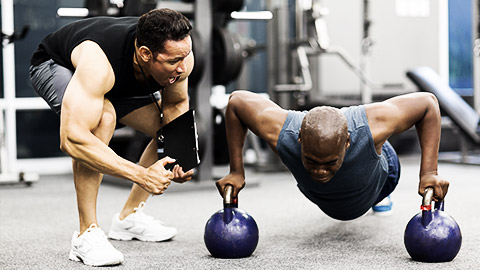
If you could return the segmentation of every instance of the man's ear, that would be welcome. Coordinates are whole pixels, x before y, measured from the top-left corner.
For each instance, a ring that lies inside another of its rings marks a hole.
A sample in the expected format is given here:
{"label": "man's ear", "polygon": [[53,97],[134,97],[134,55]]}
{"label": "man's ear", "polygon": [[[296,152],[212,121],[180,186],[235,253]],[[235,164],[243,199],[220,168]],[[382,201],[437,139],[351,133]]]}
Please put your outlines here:
{"label": "man's ear", "polygon": [[298,142],[301,143],[301,131],[302,131],[300,128],[298,138]]}
{"label": "man's ear", "polygon": [[144,62],[148,62],[149,61],[153,58],[153,54],[149,48],[145,46],[141,46],[138,50],[139,50],[139,56]]}

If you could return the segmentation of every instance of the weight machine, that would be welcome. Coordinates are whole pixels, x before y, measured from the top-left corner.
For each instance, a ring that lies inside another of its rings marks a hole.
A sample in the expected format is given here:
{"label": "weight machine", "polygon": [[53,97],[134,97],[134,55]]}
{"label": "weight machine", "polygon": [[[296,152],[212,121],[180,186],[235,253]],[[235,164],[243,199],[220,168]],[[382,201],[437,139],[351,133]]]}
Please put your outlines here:
{"label": "weight machine", "polygon": [[13,104],[13,100],[15,96],[15,74],[14,45],[13,43],[24,38],[29,30],[28,26],[24,26],[20,32],[15,32],[13,28],[13,1],[2,0],[2,45],[3,61],[2,66],[4,83],[3,88],[4,92],[4,96],[0,101],[0,185],[25,184],[29,186],[34,182],[38,181],[39,177],[35,174],[25,173],[12,168],[12,164],[14,159],[11,152],[16,153],[16,151],[8,151],[10,150],[6,142],[8,136],[15,137],[15,132],[7,132],[5,118],[8,118],[9,123],[15,123],[15,118]]}
{"label": "weight machine", "polygon": [[[295,0],[295,12],[291,12],[287,3],[276,3],[269,1],[270,5],[269,9],[273,10],[275,14],[275,19],[269,30],[276,35],[270,35],[272,45],[270,58],[274,70],[272,74],[270,92],[272,97],[276,97],[281,106],[292,108],[304,106],[308,101],[309,96],[314,95],[324,99],[324,94],[320,92],[319,87],[318,64],[314,61],[309,61],[310,57],[314,59],[323,55],[336,55],[361,81],[360,89],[361,103],[372,103],[373,90],[392,88],[403,88],[403,84],[386,84],[373,81],[369,78],[366,71],[368,67],[367,63],[373,44],[370,34],[371,21],[369,14],[369,0],[363,0],[363,26],[362,51],[360,63],[358,65],[345,49],[339,46],[331,45],[329,37],[327,24],[325,18],[329,12],[321,0]],[[293,102],[287,98],[281,98],[280,93],[292,93]],[[290,29],[289,21],[294,21],[295,29]],[[292,55],[291,59],[284,59],[284,55]],[[294,13],[294,20],[291,18]]]}

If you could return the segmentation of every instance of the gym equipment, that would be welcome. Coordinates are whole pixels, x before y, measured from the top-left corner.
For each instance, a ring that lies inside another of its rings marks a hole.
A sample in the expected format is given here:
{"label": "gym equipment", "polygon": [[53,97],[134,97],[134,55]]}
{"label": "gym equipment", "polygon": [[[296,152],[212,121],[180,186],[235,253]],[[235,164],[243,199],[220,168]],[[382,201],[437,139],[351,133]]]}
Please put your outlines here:
{"label": "gym equipment", "polygon": [[213,85],[224,85],[237,78],[242,70],[243,64],[243,49],[239,39],[238,35],[231,33],[226,29],[222,27],[214,27],[212,34],[213,60]]}
{"label": "gym equipment", "polygon": [[212,119],[213,123],[212,123],[214,128],[213,131],[213,140],[215,143],[213,146],[214,160],[214,164],[219,165],[229,165],[229,157],[228,144],[226,136],[226,125],[224,113],[220,109],[213,107],[213,115]]}
{"label": "gym equipment", "polygon": [[109,0],[85,0],[84,3],[85,8],[88,9],[88,16],[92,17],[97,16],[104,16],[108,15]]}
{"label": "gym equipment", "polygon": [[25,38],[25,37],[29,31],[30,27],[29,25],[24,25],[20,31],[19,32],[15,31],[12,34],[8,35],[2,32],[2,44],[4,43],[9,44],[21,39]]}
{"label": "gym equipment", "polygon": [[[362,103],[370,103],[373,98],[373,90],[396,89],[404,89],[403,83],[383,83],[372,80],[367,73],[367,56],[373,45],[369,32],[371,23],[368,12],[369,1],[364,0],[363,20],[364,18],[362,45],[362,58],[359,64],[343,47],[332,45],[330,41],[326,17],[329,12],[323,0],[295,0],[294,29],[287,23],[292,21],[291,3],[271,4],[266,8],[274,11],[274,23],[268,31],[275,34],[271,35],[272,45],[268,48],[271,52],[269,61],[273,69],[270,84],[273,98],[279,96],[279,100],[274,100],[283,107],[294,108],[305,105],[312,99],[322,99],[326,98],[321,89],[321,76],[310,76],[310,74],[319,74],[320,63],[316,61],[307,62],[312,58],[318,58],[325,55],[333,55],[338,57],[358,78],[360,82],[360,94]],[[288,91],[290,96],[289,100],[283,97]],[[296,36],[292,42],[292,35]]]}
{"label": "gym equipment", "polygon": [[201,38],[200,35],[194,28],[191,32],[192,46],[192,50],[194,54],[194,67],[191,74],[190,74],[188,78],[189,86],[195,87],[200,81],[202,77],[204,72],[205,64],[204,53],[205,55],[203,43]]}
{"label": "gym equipment", "polygon": [[212,3],[212,11],[214,12],[225,13],[229,13],[231,12],[241,10],[244,5],[244,0],[212,0],[211,5]]}
{"label": "gym equipment", "polygon": [[[211,5],[213,13],[214,12],[229,13],[231,12],[241,10],[244,5],[244,0],[211,0]],[[182,0],[182,2],[189,3],[193,3],[196,1],[194,0]]]}
{"label": "gym equipment", "polygon": [[[229,32],[226,28],[215,26],[212,31],[212,59],[213,63],[212,67],[213,81],[213,85],[225,85],[237,79],[242,69],[245,60],[255,54],[257,50],[263,49],[264,47],[249,43],[245,44],[242,43],[238,34]],[[201,41],[201,38],[197,31],[193,30],[191,35],[192,39],[193,49],[195,56],[195,65],[191,75],[189,77],[189,85],[196,86],[201,79],[203,75],[205,67],[205,58],[204,47]]]}
{"label": "gym equipment", "polygon": [[[2,15],[2,43],[3,55],[2,72],[3,70],[4,95],[2,99],[0,99],[0,185],[24,184],[28,186],[39,179],[38,175],[25,173],[20,171],[12,170],[12,164],[9,164],[9,159],[6,142],[7,133],[5,126],[5,117],[8,123],[9,107],[7,103],[13,98],[15,94],[9,91],[14,90],[15,74],[14,68],[6,68],[13,65],[14,65],[13,50],[13,43],[22,39],[26,36],[29,30],[29,26],[27,25],[23,26],[19,32],[13,30],[13,16],[11,21],[7,21],[7,16],[3,16],[7,11],[9,7],[3,6]],[[13,4],[12,4],[10,12],[13,13]]]}
{"label": "gym equipment", "polygon": [[464,163],[468,163],[467,161],[469,148],[467,144],[469,142],[480,145],[480,115],[454,91],[448,84],[443,82],[438,74],[431,67],[417,67],[407,71],[407,76],[419,89],[421,91],[433,93],[437,97],[440,107],[446,114],[456,125],[464,136],[461,136],[461,139],[467,138],[469,141],[461,140],[461,148],[462,156],[460,162]]}
{"label": "gym equipment", "polygon": [[433,194],[433,188],[427,188],[423,198],[423,202],[421,207],[422,211],[412,218],[407,225],[404,236],[404,241],[407,251],[413,260],[424,262],[447,262],[453,260],[460,250],[462,239],[461,231],[457,223],[451,216],[444,212],[444,201],[435,202],[435,209],[431,211],[431,206]]}
{"label": "gym equipment", "polygon": [[232,199],[233,186],[227,185],[225,189],[223,206],[224,204],[224,209],[218,211],[206,222],[204,237],[205,244],[212,256],[219,258],[240,258],[250,256],[254,251],[258,243],[259,236],[257,224],[254,219],[243,210],[238,208],[238,202]]}
{"label": "gym equipment", "polygon": [[156,8],[158,0],[140,0],[142,1],[134,0],[124,0],[123,2],[123,6],[120,10],[120,16],[140,16],[145,13],[151,10]]}

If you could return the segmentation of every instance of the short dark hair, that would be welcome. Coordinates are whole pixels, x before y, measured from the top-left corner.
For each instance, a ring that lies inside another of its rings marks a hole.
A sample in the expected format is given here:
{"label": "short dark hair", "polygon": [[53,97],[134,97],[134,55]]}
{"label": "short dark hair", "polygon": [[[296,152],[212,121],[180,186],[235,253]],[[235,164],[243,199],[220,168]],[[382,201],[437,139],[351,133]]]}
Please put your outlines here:
{"label": "short dark hair", "polygon": [[139,18],[136,31],[137,46],[145,46],[149,48],[154,55],[163,52],[164,48],[165,42],[169,40],[178,41],[182,40],[189,35],[192,28],[192,26],[187,18],[182,14],[174,10],[166,8],[154,9],[144,14]]}

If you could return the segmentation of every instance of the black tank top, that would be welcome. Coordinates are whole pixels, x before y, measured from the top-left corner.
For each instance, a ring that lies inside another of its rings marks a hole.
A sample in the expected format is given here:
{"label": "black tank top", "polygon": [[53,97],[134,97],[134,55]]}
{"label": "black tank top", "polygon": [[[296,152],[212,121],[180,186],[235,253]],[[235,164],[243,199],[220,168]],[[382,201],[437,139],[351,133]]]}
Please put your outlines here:
{"label": "black tank top", "polygon": [[[104,52],[111,65],[115,75],[115,82],[113,87],[105,96],[110,99],[118,99],[126,97],[144,96],[149,94],[148,90],[136,81],[133,68],[134,44],[138,17],[122,17],[118,18],[110,17],[95,17],[77,21],[64,26],[58,30],[50,34],[44,38],[31,58],[31,64],[35,66],[51,59],[60,65],[74,71],[73,65],[71,61],[71,54],[74,48],[85,40],[90,40],[96,42]],[[157,83],[150,83],[153,91],[159,90],[162,87]]]}

